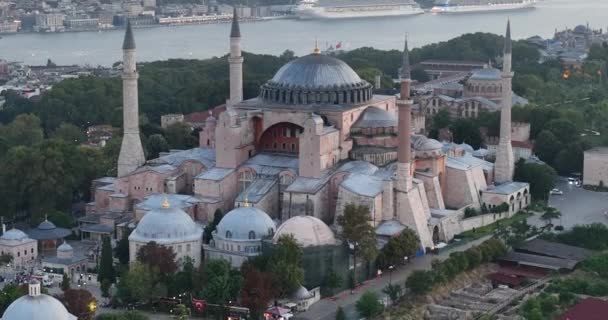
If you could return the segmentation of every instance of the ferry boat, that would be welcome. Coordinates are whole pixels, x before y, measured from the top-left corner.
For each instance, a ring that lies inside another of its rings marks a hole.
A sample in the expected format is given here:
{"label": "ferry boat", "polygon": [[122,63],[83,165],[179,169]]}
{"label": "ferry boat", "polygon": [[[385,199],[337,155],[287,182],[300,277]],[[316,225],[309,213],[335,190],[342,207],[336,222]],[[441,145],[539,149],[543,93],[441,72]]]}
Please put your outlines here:
{"label": "ferry boat", "polygon": [[347,18],[372,17],[401,16],[420,14],[425,13],[416,2],[412,0],[302,0],[296,7],[294,11],[297,16],[302,19],[324,19]]}
{"label": "ferry boat", "polygon": [[537,0],[437,0],[434,5],[429,11],[433,13],[464,13],[469,12],[492,11],[513,10],[534,7],[536,4]]}

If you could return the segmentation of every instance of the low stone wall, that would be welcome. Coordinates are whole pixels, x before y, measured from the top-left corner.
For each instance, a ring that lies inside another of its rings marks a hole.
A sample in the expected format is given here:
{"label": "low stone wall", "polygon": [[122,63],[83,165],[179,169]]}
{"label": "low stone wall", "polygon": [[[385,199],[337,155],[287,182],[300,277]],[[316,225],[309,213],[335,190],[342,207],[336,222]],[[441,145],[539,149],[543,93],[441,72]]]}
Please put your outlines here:
{"label": "low stone wall", "polygon": [[473,229],[474,228],[480,228],[488,225],[500,220],[511,217],[513,214],[510,215],[508,212],[505,212],[500,214],[496,213],[491,213],[463,219],[460,222],[461,232],[465,232]]}

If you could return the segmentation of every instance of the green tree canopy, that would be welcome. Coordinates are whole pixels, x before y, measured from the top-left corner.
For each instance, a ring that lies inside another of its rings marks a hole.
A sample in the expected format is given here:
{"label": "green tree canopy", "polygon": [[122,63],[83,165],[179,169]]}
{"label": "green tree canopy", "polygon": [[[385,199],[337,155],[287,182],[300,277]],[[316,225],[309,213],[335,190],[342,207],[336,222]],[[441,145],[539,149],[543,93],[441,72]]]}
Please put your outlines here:
{"label": "green tree canopy", "polygon": [[302,267],[302,260],[303,250],[298,244],[293,235],[289,234],[287,235],[283,235],[278,238],[277,243],[274,247],[269,260],[270,271],[276,275],[278,283],[280,283],[283,290],[282,295],[285,296],[291,293],[302,285],[304,278],[304,270]]}
{"label": "green tree canopy", "polygon": [[99,282],[106,281],[110,283],[115,283],[115,273],[113,260],[112,249],[110,239],[107,235],[106,237],[103,237],[102,245],[101,256],[98,275],[97,277]]}
{"label": "green tree canopy", "polygon": [[370,291],[366,291],[359,299],[356,303],[356,308],[360,315],[365,318],[369,319],[380,314],[383,310],[384,306],[379,300],[378,296],[374,292]]}
{"label": "green tree canopy", "polygon": [[370,219],[369,207],[363,205],[347,204],[342,215],[337,218],[338,223],[342,230],[342,234],[351,247],[354,261],[353,278],[355,286],[357,282],[356,273],[356,257],[360,254],[365,260],[370,261],[374,259],[377,255],[376,238],[375,230],[368,222]]}

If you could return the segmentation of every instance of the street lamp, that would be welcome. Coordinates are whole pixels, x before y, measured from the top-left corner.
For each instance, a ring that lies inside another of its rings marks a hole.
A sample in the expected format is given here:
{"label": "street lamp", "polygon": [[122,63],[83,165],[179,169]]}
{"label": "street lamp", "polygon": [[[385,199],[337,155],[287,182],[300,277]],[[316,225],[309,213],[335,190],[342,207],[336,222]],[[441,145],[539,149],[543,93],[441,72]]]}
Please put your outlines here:
{"label": "street lamp", "polygon": [[394,268],[393,264],[392,266],[391,264],[389,267],[388,265],[389,273],[389,285],[392,285],[392,271]]}

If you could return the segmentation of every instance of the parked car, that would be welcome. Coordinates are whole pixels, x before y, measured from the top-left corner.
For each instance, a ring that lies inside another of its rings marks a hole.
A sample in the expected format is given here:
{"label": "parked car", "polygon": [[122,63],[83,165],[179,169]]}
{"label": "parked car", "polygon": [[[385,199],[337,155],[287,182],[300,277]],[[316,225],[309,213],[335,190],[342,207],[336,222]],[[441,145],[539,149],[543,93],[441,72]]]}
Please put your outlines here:
{"label": "parked car", "polygon": [[562,191],[558,189],[555,188],[550,191],[550,195],[563,195],[563,191]]}

